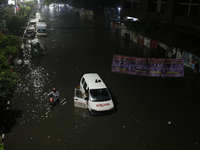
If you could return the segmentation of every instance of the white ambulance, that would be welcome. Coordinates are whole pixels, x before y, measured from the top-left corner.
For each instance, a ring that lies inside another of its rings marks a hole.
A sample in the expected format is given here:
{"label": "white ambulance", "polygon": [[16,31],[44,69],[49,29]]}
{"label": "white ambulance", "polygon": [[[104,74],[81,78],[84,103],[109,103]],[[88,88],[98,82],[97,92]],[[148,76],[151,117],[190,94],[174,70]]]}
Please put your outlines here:
{"label": "white ambulance", "polygon": [[80,81],[80,85],[76,88],[75,89],[74,94],[75,92],[74,99],[74,106],[88,109],[91,115],[99,115],[107,113],[114,112],[114,104],[110,93],[108,89],[98,74],[94,73],[89,73],[83,75]]}

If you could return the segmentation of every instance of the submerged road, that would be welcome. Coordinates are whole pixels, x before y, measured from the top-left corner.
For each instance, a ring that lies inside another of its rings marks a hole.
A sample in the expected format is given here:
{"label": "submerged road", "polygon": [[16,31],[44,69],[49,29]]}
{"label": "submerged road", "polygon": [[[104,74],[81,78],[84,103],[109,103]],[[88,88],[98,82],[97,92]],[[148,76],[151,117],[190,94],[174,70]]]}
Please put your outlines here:
{"label": "submerged road", "polygon": [[[130,150],[134,149],[139,150],[147,149],[152,150],[195,150],[199,149],[200,142],[200,108],[199,95],[200,85],[199,80],[187,67],[184,78],[169,78],[149,77],[120,74],[111,72],[112,58],[113,54],[126,55],[140,57],[147,56],[150,52],[139,48],[133,42],[127,43],[121,38],[117,36],[109,30],[105,28],[95,28],[95,25],[87,21],[81,19],[78,14],[65,7],[48,7],[46,6],[42,8],[41,15],[45,20],[49,29],[48,36],[37,40],[47,43],[48,51],[48,55],[36,58],[30,57],[28,52],[24,58],[28,58],[27,64],[22,66],[18,69],[21,79],[16,91],[15,96],[11,102],[11,111],[10,118],[4,142],[5,150],[80,150],[84,149],[93,150],[120,150],[125,149]],[[86,109],[74,108],[73,102],[74,94],[74,88],[78,86],[80,79],[83,74],[93,72],[99,74],[111,92],[117,104],[117,110],[114,114],[96,117],[90,115]],[[44,95],[50,91],[54,86],[60,91],[61,103],[55,106],[52,112],[48,110],[47,100]]]}

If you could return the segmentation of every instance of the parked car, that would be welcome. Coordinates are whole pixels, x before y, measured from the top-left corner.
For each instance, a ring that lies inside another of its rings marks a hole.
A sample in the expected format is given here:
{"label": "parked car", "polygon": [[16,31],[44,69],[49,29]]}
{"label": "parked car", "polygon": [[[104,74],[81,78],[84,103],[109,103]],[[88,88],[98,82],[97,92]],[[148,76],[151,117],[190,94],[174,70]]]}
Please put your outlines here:
{"label": "parked car", "polygon": [[44,22],[44,19],[41,19],[41,18],[37,21],[40,22]]}
{"label": "parked car", "polygon": [[29,26],[36,26],[36,20],[35,19],[31,19],[29,23]]}
{"label": "parked car", "polygon": [[35,37],[35,27],[27,27],[27,29],[25,31],[24,36],[27,37]]}

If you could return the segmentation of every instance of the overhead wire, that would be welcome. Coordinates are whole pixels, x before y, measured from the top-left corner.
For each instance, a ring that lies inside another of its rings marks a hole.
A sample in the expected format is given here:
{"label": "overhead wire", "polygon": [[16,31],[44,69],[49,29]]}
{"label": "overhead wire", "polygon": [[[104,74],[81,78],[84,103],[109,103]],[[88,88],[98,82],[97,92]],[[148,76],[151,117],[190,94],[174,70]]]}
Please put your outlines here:
{"label": "overhead wire", "polygon": [[9,8],[9,5],[4,5],[6,6],[1,6],[0,8],[0,12],[4,11],[8,6]]}

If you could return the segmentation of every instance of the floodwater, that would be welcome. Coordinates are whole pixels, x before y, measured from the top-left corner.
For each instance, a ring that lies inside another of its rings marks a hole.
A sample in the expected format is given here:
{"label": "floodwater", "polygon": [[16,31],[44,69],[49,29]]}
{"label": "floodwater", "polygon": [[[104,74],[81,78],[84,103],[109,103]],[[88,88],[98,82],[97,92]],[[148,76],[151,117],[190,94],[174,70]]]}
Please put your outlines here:
{"label": "floodwater", "polygon": [[[6,134],[4,142],[5,150],[42,150],[46,149],[51,150],[78,150],[82,149],[97,150],[116,150],[126,149],[130,150],[134,149],[139,150],[147,149],[152,150],[186,150],[190,149],[195,150],[199,149],[200,142],[200,108],[199,95],[200,85],[199,76],[195,74],[189,68],[185,68],[185,76],[181,78],[169,78],[149,77],[120,74],[111,72],[112,58],[113,54],[126,55],[138,57],[146,57],[151,55],[151,51],[139,47],[135,44],[131,42],[127,42],[121,37],[115,35],[110,30],[80,18],[78,14],[72,11],[67,7],[60,7],[54,6],[50,7],[44,6],[41,12],[41,16],[44,17],[49,29],[48,36],[43,38],[31,38],[30,41],[37,40],[46,43],[48,50],[48,55],[37,57],[30,57],[30,46],[28,43],[24,52],[25,63],[15,69],[20,73],[21,80],[18,85],[15,96],[12,100],[10,109],[13,113],[7,120]],[[110,90],[116,103],[117,111],[113,114],[102,116],[91,116],[86,109],[74,108],[73,102],[74,94],[74,88],[78,86],[82,74],[90,72],[95,72],[99,74]],[[47,102],[46,95],[54,86],[59,90],[61,102],[50,112]]]}

